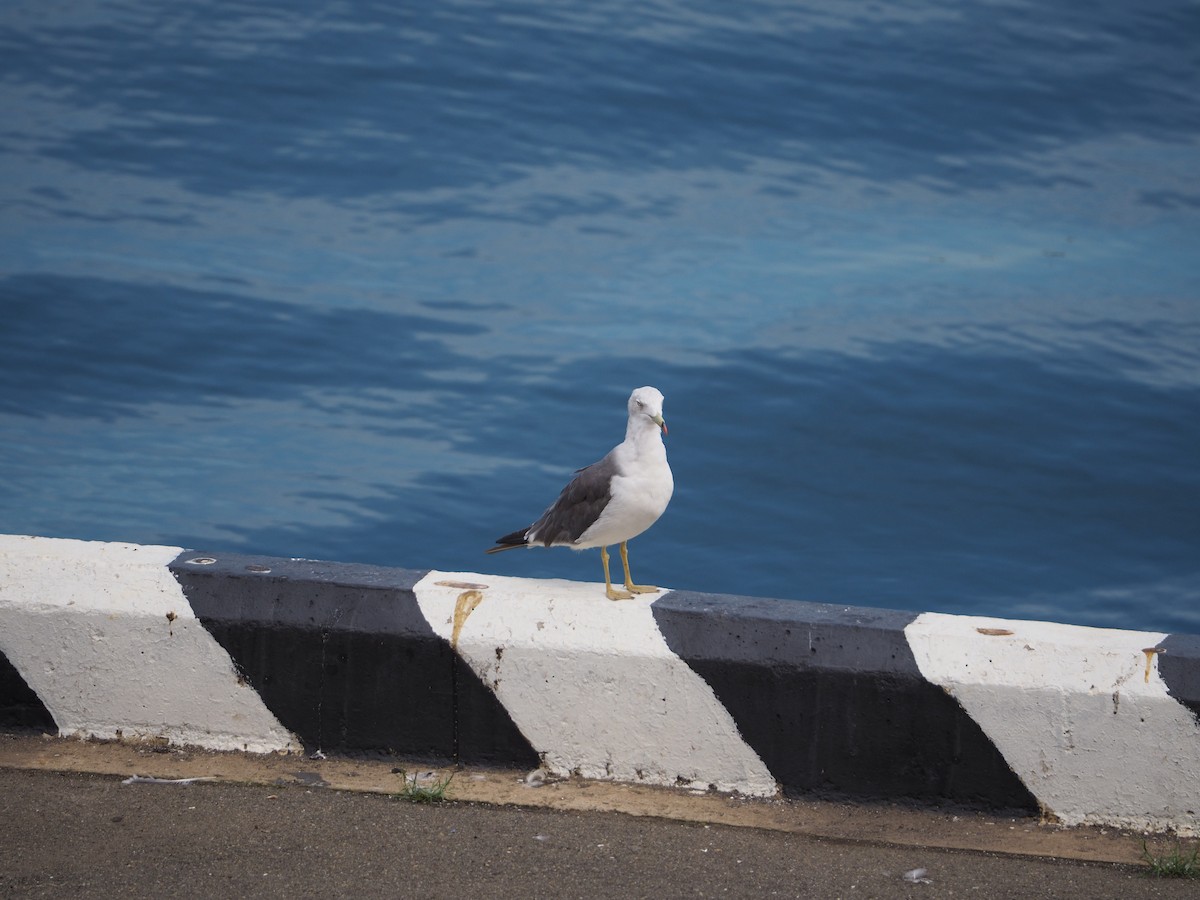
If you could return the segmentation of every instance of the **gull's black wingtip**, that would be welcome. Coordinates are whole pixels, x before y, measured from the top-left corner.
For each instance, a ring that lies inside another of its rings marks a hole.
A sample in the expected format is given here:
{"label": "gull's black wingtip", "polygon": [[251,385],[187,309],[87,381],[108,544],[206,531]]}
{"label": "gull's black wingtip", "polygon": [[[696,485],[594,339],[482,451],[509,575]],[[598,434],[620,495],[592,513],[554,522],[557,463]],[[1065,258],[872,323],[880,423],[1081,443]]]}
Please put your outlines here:
{"label": "gull's black wingtip", "polygon": [[491,554],[529,546],[526,540],[528,529],[522,529],[499,538],[496,542],[497,546],[489,548],[484,552]]}

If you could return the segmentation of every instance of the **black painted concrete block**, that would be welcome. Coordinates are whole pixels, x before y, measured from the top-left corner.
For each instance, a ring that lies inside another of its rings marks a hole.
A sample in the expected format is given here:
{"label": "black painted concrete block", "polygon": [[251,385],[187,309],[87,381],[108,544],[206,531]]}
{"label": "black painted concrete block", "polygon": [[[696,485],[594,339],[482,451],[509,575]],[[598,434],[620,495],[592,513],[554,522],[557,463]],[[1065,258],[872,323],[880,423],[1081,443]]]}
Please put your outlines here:
{"label": "black painted concrete block", "polygon": [[39,697],[28,685],[21,674],[5,655],[0,651],[0,729],[34,729],[57,734],[57,725]]}
{"label": "black painted concrete block", "polygon": [[[525,764],[537,758],[500,703],[425,621],[411,589],[425,572],[334,563],[186,552],[170,566],[198,618],[220,643],[269,708],[310,749],[340,752],[373,752],[475,763]],[[214,559],[210,564],[191,562],[198,559]]]}
{"label": "black painted concrete block", "polygon": [[669,646],[706,680],[733,717],[744,739],[755,749],[787,793],[914,800],[1036,811],[1036,802],[988,738],[953,698],[921,676],[903,632],[916,615],[912,613],[727,596],[672,592],[653,604],[654,617]]}
{"label": "black painted concrete block", "polygon": [[1162,651],[1158,657],[1159,672],[1164,681],[1171,696],[1186,706],[1200,719],[1200,635],[1170,635],[1161,643]]}

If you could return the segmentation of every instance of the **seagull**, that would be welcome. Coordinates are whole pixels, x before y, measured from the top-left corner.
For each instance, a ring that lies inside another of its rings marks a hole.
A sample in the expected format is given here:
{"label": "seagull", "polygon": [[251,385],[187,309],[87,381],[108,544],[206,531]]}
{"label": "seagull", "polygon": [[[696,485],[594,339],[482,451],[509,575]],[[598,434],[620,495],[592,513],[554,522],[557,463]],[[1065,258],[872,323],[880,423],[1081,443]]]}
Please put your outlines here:
{"label": "seagull", "polygon": [[[659,591],[658,587],[639,585],[632,582],[628,560],[627,542],[645,531],[661,517],[673,494],[673,477],[667,461],[663,437],[668,430],[662,415],[664,395],[655,387],[645,386],[633,391],[627,403],[628,417],[625,439],[598,462],[578,470],[553,504],[531,525],[499,538],[488,553],[533,546],[563,546],[578,550],[600,547],[607,595],[610,600],[631,599],[634,595]],[[610,577],[608,547],[618,543],[624,571],[624,590],[614,588]]]}

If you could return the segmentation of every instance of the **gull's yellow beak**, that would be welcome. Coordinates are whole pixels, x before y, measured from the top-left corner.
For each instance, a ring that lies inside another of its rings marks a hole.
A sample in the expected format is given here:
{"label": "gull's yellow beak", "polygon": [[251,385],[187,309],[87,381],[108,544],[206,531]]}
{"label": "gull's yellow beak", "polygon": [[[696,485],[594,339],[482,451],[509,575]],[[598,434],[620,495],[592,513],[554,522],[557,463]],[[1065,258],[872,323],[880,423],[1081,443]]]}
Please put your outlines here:
{"label": "gull's yellow beak", "polygon": [[668,434],[668,429],[662,416],[660,415],[652,416],[652,420],[659,426],[662,431],[664,435]]}

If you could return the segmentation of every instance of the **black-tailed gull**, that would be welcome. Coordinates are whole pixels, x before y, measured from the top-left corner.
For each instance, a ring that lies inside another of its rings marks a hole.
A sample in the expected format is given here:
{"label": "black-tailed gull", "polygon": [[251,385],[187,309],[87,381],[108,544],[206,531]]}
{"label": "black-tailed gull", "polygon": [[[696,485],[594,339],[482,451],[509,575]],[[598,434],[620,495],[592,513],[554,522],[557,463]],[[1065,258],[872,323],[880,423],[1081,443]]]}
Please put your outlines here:
{"label": "black-tailed gull", "polygon": [[[625,439],[601,460],[578,471],[553,504],[532,525],[499,538],[488,553],[533,546],[563,546],[578,550],[600,547],[608,598],[614,600],[629,599],[635,594],[658,591],[657,587],[633,584],[628,563],[627,542],[653,525],[666,509],[673,492],[673,479],[662,438],[668,431],[662,416],[663,394],[655,388],[647,386],[635,389],[628,400],[628,421]],[[607,547],[618,543],[624,571],[625,590],[612,588]]]}

